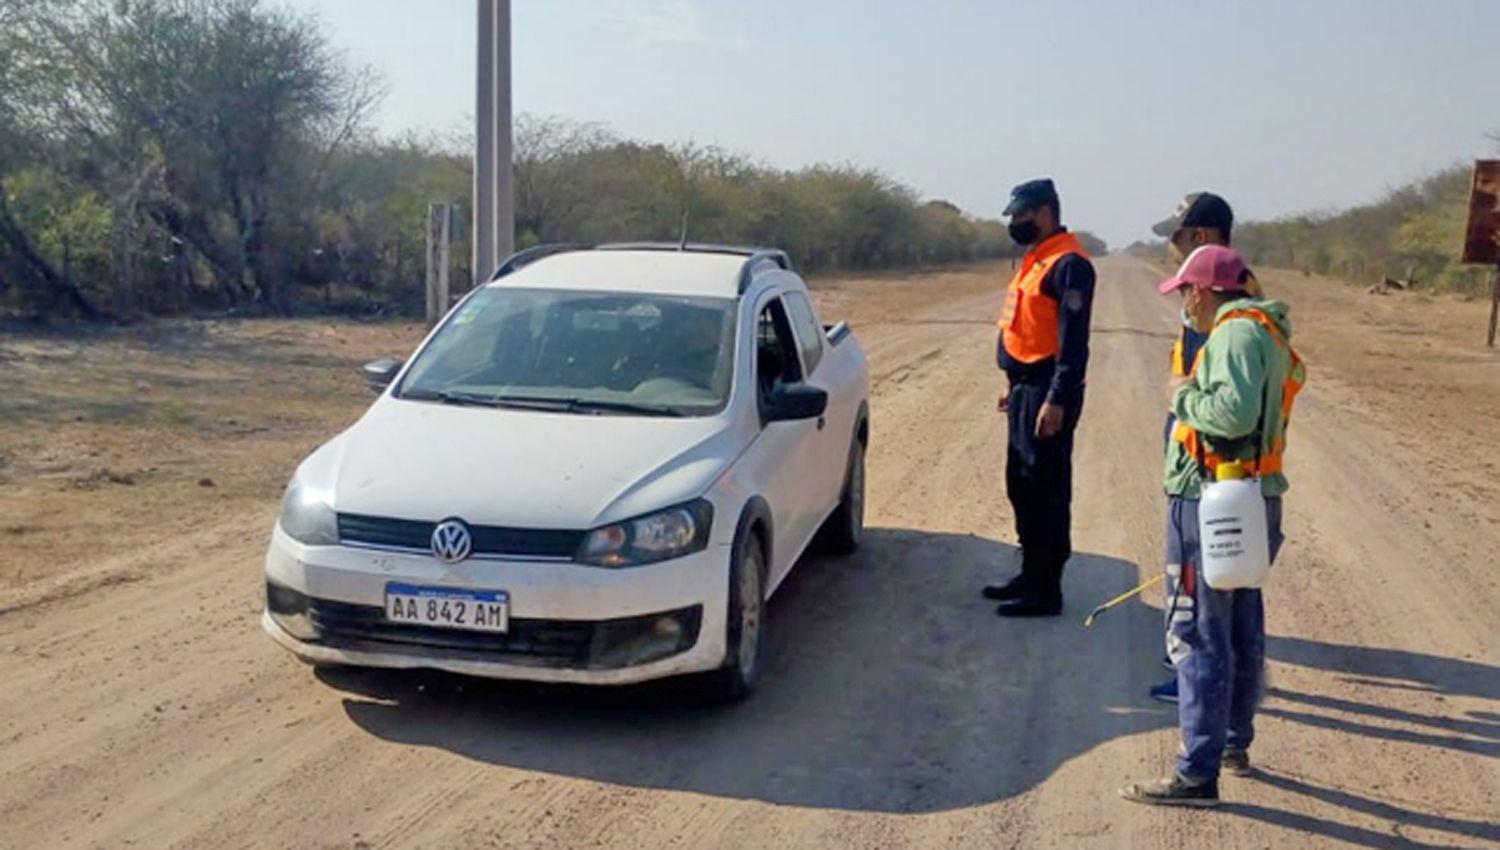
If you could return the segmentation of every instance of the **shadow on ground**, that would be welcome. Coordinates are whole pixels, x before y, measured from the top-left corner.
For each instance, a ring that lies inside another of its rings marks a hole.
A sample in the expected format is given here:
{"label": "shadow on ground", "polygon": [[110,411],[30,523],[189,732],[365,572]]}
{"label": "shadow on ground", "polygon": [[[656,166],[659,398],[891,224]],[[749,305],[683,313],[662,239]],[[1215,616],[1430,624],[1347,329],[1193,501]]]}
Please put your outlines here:
{"label": "shadow on ground", "polygon": [[1243,817],[1290,829],[1340,840],[1357,846],[1373,848],[1411,848],[1448,847],[1453,845],[1423,843],[1412,838],[1410,833],[1423,832],[1449,833],[1454,836],[1500,842],[1500,825],[1493,819],[1429,812],[1399,802],[1386,800],[1345,789],[1324,786],[1309,778],[1288,772],[1259,769],[1254,773],[1254,781],[1315,800],[1325,805],[1385,821],[1384,830],[1331,821],[1316,816],[1257,805],[1236,803],[1225,806],[1224,811]]}
{"label": "shadow on ground", "polygon": [[1487,708],[1500,709],[1500,667],[1474,661],[1440,657],[1395,649],[1336,644],[1285,637],[1268,638],[1268,655],[1281,662],[1327,671],[1352,684],[1432,695],[1435,708],[1450,707],[1450,713],[1430,714],[1326,695],[1272,687],[1269,695],[1284,703],[1263,708],[1262,714],[1350,734],[1469,753],[1492,759],[1500,759],[1500,717],[1488,710],[1461,710],[1447,701],[1452,697],[1464,702],[1484,700]]}
{"label": "shadow on ground", "polygon": [[1268,640],[1268,653],[1278,661],[1337,674],[1351,683],[1387,688],[1428,692],[1439,695],[1475,697],[1496,702],[1500,711],[1500,667],[1476,661],[1448,658],[1396,649],[1339,644],[1288,637],[1271,636]]}
{"label": "shadow on ground", "polygon": [[[429,673],[324,669],[317,676],[346,694],[344,709],[355,724],[386,740],[447,750],[477,761],[639,787],[663,788],[797,806],[895,813],[935,812],[990,803],[1025,792],[1048,778],[1060,765],[1113,739],[1175,727],[1175,710],[1146,701],[1143,687],[1159,677],[1160,610],[1144,605],[1122,606],[1089,631],[1079,625],[1089,606],[1134,584],[1138,570],[1127,561],[1078,555],[1067,573],[1068,610],[1060,620],[1001,621],[975,591],[1006,572],[1016,555],[1013,547],[971,536],[881,528],[873,531],[858,556],[801,563],[771,605],[765,674],[759,692],[741,705],[715,706],[689,680],[607,690],[516,685]],[[1317,779],[1273,770],[1259,772],[1259,781],[1344,812],[1334,819],[1243,802],[1224,807],[1231,815],[1367,847],[1418,846],[1402,830],[1435,830],[1470,839],[1496,839],[1495,824],[1466,814],[1425,812],[1365,791],[1326,787]],[[1363,681],[1451,696],[1496,699],[1500,673],[1491,665],[1408,652],[1271,636],[1267,644],[1272,659]],[[1265,714],[1366,735],[1424,743],[1494,757],[1500,714],[1484,711],[1429,716],[1350,700],[1278,689]],[[1415,725],[1421,732],[1344,719],[1348,714]],[[1372,829],[1347,820],[1386,820]],[[1315,714],[1288,704],[1339,713]]]}
{"label": "shadow on ground", "polygon": [[[1500,667],[1470,660],[1443,657],[1395,649],[1341,644],[1270,635],[1267,655],[1278,662],[1319,670],[1352,684],[1431,695],[1435,712],[1427,713],[1329,695],[1272,687],[1268,694],[1273,700],[1259,714],[1349,735],[1351,743],[1362,738],[1413,744],[1491,759],[1500,758],[1500,712],[1455,706],[1479,700],[1500,710]],[[1264,785],[1314,800],[1326,807],[1384,822],[1378,829],[1250,803],[1225,806],[1227,813],[1368,848],[1447,847],[1452,839],[1480,839],[1487,846],[1500,845],[1500,820],[1464,812],[1431,811],[1398,799],[1384,799],[1379,790],[1335,787],[1318,778],[1286,770],[1260,769],[1254,777]],[[1443,835],[1444,844],[1421,843],[1413,834]]]}
{"label": "shadow on ground", "polygon": [[812,559],[800,565],[770,605],[767,662],[761,687],[750,700],[733,706],[714,706],[683,681],[613,691],[527,687],[430,674],[333,669],[318,672],[324,682],[349,693],[345,710],[356,724],[385,740],[449,750],[478,761],[640,787],[664,788],[790,805],[899,813],[938,811],[988,803],[1029,790],[1070,759],[1112,739],[1171,726],[1175,715],[1140,698],[1141,669],[1133,679],[1128,660],[1139,655],[1143,669],[1153,664],[1151,650],[1129,650],[1130,635],[1159,647],[1158,617],[1142,606],[1122,609],[1106,624],[1086,632],[1080,623],[1090,604],[1134,583],[1135,565],[1106,557],[1078,555],[1068,573],[1069,610],[1064,618],[1023,622],[1000,620],[976,592],[1015,559],[1012,547],[972,536],[900,530],[872,530],[861,553],[848,559]]}

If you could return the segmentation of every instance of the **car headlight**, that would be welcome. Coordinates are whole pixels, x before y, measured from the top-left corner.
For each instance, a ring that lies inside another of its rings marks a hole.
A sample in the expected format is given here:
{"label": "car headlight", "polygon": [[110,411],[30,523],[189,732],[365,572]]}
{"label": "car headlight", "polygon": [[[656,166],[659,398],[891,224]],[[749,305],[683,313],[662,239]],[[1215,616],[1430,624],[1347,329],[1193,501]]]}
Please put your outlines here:
{"label": "car headlight", "polygon": [[705,500],[698,500],[687,504],[673,507],[642,517],[594,530],[587,535],[579,551],[578,560],[583,563],[603,567],[630,567],[657,562],[700,551],[707,547],[713,512],[712,505]]}
{"label": "car headlight", "polygon": [[324,493],[310,488],[295,478],[287,488],[283,498],[279,524],[287,535],[306,545],[334,545],[339,541],[337,518]]}

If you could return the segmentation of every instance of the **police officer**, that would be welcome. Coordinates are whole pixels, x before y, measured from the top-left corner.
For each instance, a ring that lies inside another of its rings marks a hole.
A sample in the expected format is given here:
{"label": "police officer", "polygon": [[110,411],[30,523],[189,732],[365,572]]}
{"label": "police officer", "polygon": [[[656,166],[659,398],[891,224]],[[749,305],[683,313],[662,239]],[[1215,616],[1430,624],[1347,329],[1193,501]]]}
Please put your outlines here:
{"label": "police officer", "polygon": [[1057,616],[1062,610],[1061,575],[1071,552],[1071,490],[1074,435],[1082,411],[1095,273],[1087,254],[1075,236],[1060,225],[1060,201],[1051,179],[1036,179],[1014,187],[1005,212],[1011,239],[1028,249],[1010,284],[1000,325],[997,359],[1009,382],[997,405],[1008,417],[1006,491],[1013,508],[1022,554],[1022,573],[1005,584],[984,587],[983,597],[1002,602],[996,612],[1003,617]]}

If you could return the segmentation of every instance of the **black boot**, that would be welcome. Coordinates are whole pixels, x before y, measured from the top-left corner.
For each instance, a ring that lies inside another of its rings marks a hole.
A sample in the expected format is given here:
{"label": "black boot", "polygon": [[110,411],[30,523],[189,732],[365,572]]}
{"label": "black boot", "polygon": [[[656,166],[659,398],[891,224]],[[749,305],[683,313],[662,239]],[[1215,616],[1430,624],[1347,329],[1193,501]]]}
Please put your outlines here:
{"label": "black boot", "polygon": [[1010,601],[1020,599],[1024,594],[1024,585],[1022,576],[1018,576],[1001,585],[989,585],[983,588],[982,595],[985,599],[995,601]]}
{"label": "black boot", "polygon": [[1027,594],[1014,601],[1004,603],[997,607],[997,616],[1011,618],[1027,618],[1054,617],[1060,615],[1062,610],[1062,599],[1060,595],[1050,595],[1044,596]]}

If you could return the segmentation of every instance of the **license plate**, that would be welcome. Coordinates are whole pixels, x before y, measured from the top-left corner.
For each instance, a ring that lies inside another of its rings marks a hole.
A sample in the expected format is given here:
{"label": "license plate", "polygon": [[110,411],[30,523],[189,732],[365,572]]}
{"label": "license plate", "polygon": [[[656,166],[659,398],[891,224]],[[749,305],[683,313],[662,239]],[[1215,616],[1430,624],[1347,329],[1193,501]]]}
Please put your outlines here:
{"label": "license plate", "polygon": [[504,632],[508,631],[509,597],[506,591],[473,590],[388,583],[386,588],[385,611],[387,621],[437,627],[488,632]]}

